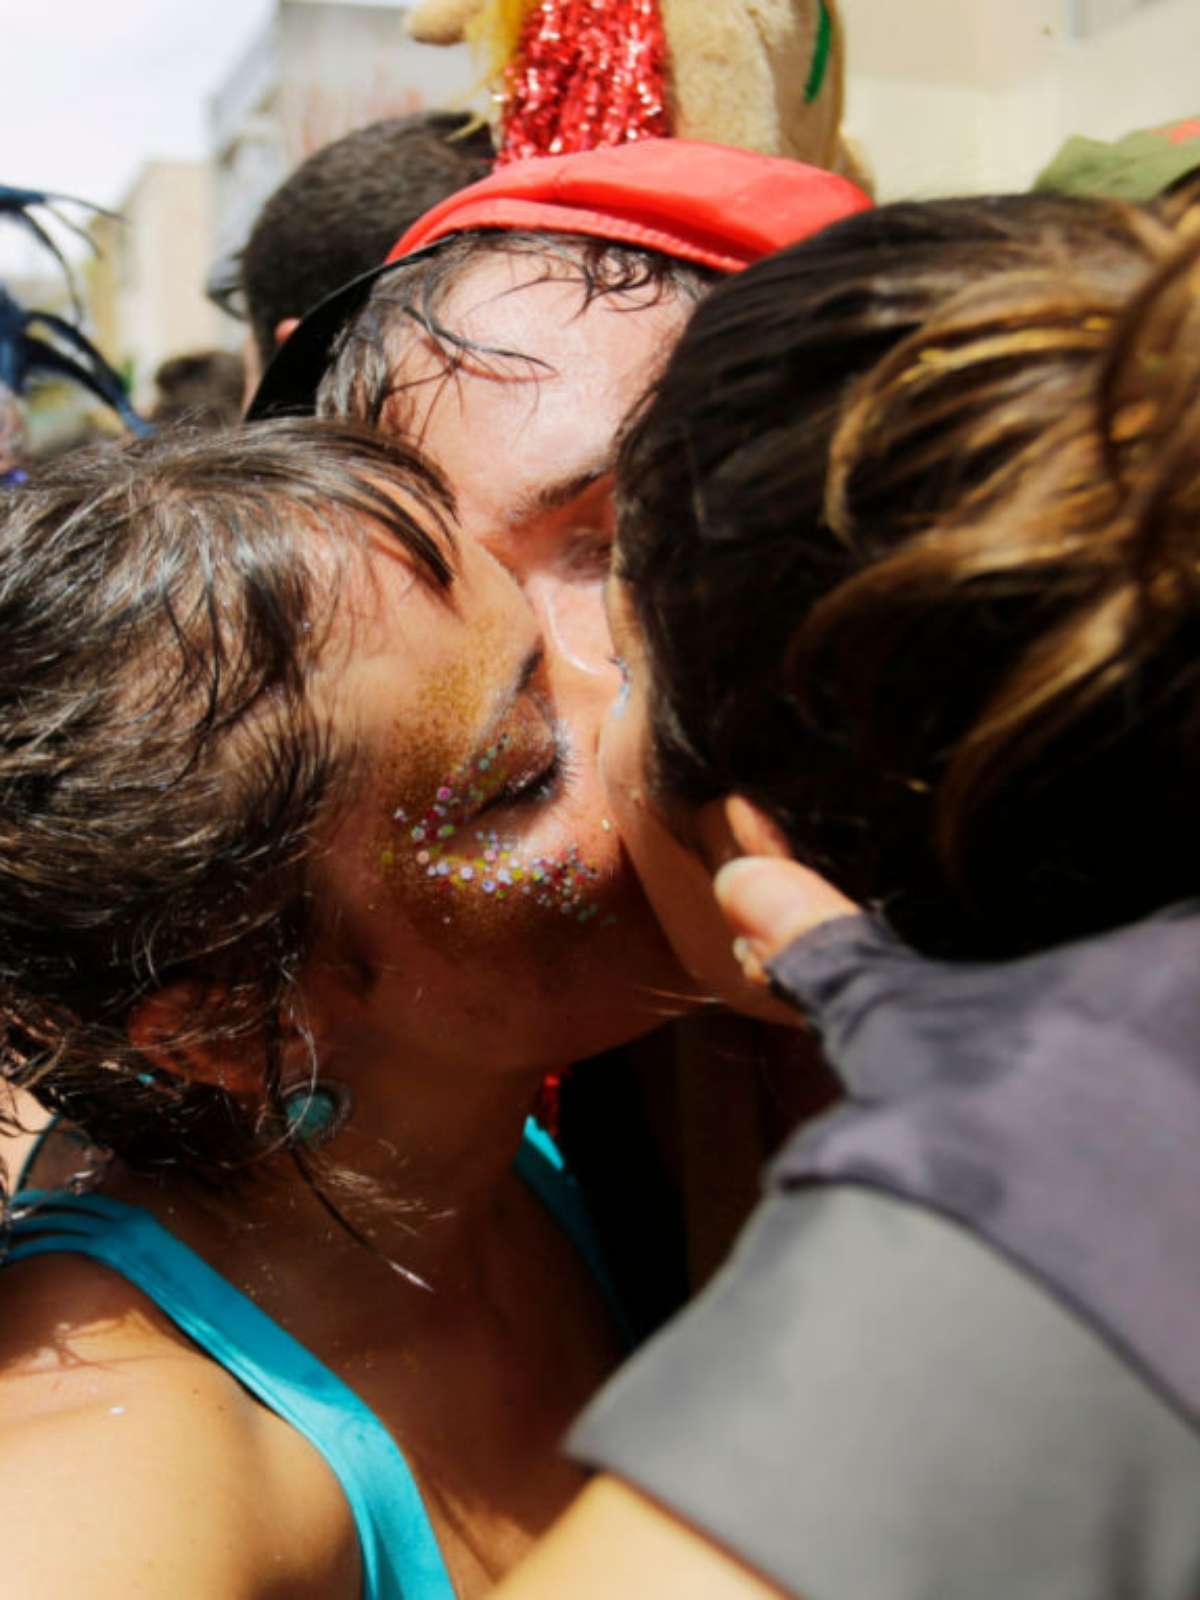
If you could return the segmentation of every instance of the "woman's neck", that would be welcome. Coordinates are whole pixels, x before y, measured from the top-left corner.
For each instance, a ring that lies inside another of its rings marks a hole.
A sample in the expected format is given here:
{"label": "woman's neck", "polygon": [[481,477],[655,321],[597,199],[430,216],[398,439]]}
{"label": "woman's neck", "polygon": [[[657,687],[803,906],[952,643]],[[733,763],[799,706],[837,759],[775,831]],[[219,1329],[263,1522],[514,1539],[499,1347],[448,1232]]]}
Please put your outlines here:
{"label": "woman's neck", "polygon": [[[325,1156],[354,1175],[351,1183],[319,1173],[316,1180],[372,1246],[366,1250],[334,1223],[296,1167],[284,1158],[257,1182],[214,1195],[177,1180],[155,1181],[112,1172],[112,1192],[149,1210],[348,1383],[392,1431],[415,1470],[459,1594],[482,1594],[579,1490],[578,1474],[557,1456],[556,1445],[570,1421],[619,1358],[619,1342],[584,1263],[512,1167],[527,1109],[542,1074],[472,1075],[440,1084],[395,1072],[395,1106],[375,1106],[369,1081],[348,1127],[328,1145]],[[428,1284],[430,1293],[387,1267],[388,1259]]]}
{"label": "woman's neck", "polygon": [[409,1064],[347,1077],[353,1104],[344,1127],[324,1147],[300,1147],[298,1160],[287,1154],[271,1157],[244,1182],[217,1192],[171,1178],[164,1181],[113,1169],[105,1188],[152,1211],[234,1280],[251,1282],[252,1261],[271,1257],[277,1264],[326,1262],[326,1272],[390,1276],[429,1286],[439,1304],[479,1283],[494,1252],[509,1250],[515,1178],[513,1164],[543,1072],[419,1072]]}
{"label": "woman's neck", "polygon": [[402,1066],[387,1074],[376,1074],[355,1090],[355,1108],[344,1130],[323,1151],[321,1167],[332,1167],[331,1181],[335,1191],[343,1174],[362,1192],[362,1214],[369,1221],[373,1245],[426,1280],[446,1288],[470,1273],[473,1257],[505,1215],[505,1202],[513,1184],[513,1164],[543,1073],[539,1070],[515,1073],[464,1072],[423,1074]]}

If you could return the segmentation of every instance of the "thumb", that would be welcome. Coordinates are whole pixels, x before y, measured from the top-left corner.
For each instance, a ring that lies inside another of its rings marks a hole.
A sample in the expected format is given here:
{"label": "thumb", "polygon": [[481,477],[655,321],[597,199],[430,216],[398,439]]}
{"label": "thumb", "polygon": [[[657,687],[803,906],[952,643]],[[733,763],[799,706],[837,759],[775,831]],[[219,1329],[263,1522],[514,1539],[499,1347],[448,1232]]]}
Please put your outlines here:
{"label": "thumb", "polygon": [[818,874],[792,860],[754,856],[737,858],[721,868],[713,881],[714,896],[735,937],[734,952],[747,980],[766,983],[765,964],[795,939],[832,919],[855,914],[859,908]]}

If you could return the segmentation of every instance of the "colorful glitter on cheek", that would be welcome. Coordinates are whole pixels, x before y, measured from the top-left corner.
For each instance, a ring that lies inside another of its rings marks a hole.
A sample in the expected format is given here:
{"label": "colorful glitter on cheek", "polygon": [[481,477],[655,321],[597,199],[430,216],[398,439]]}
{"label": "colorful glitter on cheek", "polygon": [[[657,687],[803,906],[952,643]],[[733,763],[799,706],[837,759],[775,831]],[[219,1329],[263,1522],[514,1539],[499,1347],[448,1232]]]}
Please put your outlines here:
{"label": "colorful glitter on cheek", "polygon": [[[602,908],[597,898],[600,871],[583,860],[576,846],[552,855],[527,855],[514,840],[495,830],[470,824],[516,775],[507,754],[510,740],[502,736],[472,763],[436,785],[433,803],[422,812],[397,808],[392,816],[421,876],[436,893],[454,898],[479,895],[491,904],[516,899],[584,926],[599,918]],[[397,861],[395,849],[382,849],[380,863],[390,867]],[[601,926],[616,921],[610,916],[602,919]]]}

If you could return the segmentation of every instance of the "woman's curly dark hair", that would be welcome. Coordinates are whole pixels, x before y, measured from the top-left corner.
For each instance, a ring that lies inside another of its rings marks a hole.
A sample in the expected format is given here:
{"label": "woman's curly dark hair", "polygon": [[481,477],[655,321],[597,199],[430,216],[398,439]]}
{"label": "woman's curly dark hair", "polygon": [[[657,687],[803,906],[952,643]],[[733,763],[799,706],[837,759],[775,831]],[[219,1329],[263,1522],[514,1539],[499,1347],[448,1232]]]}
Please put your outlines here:
{"label": "woman's curly dark hair", "polygon": [[[311,711],[308,689],[336,599],[338,567],[368,521],[384,528],[409,555],[420,579],[443,591],[452,584],[449,494],[412,450],[339,424],[284,421],[217,434],[182,434],[69,456],[5,499],[0,527],[0,1002],[3,1073],[138,1169],[175,1168],[215,1182],[287,1140],[280,1102],[279,1022],[312,938],[304,874],[318,824],[337,801],[346,753]],[[163,1066],[197,1039],[217,1048],[251,1037],[262,1043],[263,1091],[250,1099]],[[150,1060],[130,1042],[129,1019],[149,995],[179,979],[196,1001]]]}

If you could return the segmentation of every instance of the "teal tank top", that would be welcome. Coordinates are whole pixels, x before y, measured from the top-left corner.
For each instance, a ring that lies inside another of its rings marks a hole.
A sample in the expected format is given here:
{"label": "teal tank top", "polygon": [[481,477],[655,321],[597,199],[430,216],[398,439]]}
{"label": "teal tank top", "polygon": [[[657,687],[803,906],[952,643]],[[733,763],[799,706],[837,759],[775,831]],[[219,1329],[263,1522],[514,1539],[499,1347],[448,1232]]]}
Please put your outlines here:
{"label": "teal tank top", "polygon": [[[96,1194],[21,1189],[15,1199],[11,1241],[4,1264],[58,1251],[81,1254],[112,1268],[152,1299],[190,1339],[233,1375],[266,1406],[297,1429],[320,1452],[341,1484],[354,1519],[362,1553],[363,1600],[456,1600],[442,1555],[412,1472],[388,1430],[350,1388],[294,1338],[143,1209]],[[572,1240],[591,1269],[624,1335],[628,1324],[614,1298],[581,1195],[553,1142],[530,1120],[516,1162],[517,1170]]]}

